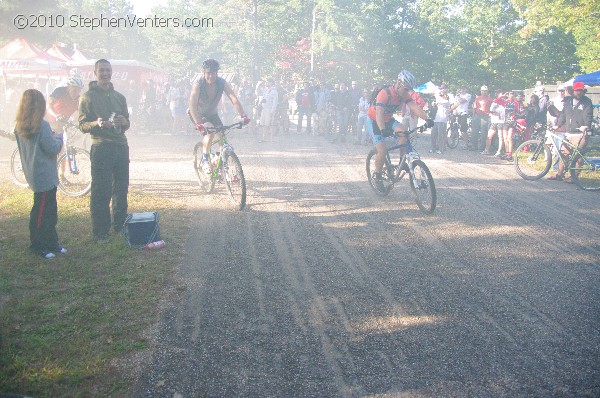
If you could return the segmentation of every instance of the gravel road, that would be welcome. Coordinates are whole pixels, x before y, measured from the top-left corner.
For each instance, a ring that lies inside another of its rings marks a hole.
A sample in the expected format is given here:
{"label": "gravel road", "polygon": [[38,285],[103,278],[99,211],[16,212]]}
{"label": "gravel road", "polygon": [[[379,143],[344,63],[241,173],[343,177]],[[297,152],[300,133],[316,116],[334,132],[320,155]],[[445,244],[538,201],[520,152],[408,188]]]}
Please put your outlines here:
{"label": "gravel road", "polygon": [[458,149],[441,156],[427,154],[429,137],[422,137],[417,146],[432,172],[438,191],[438,207],[431,217],[419,212],[407,182],[395,187],[387,198],[376,197],[365,180],[364,161],[369,148],[350,144],[329,145],[322,137],[276,136],[276,143],[258,143],[254,134],[243,131],[231,136],[248,181],[248,203],[245,211],[233,211],[222,185],[212,195],[200,195],[192,168],[191,151],[195,136],[130,136],[132,187],[185,202],[193,215],[183,263],[176,264],[174,288],[166,294],[159,321],[149,333],[152,348],[137,360],[137,380],[132,392],[139,397],[598,397],[600,388],[600,194],[578,191],[573,184],[543,180],[529,183],[516,175],[513,164]]}

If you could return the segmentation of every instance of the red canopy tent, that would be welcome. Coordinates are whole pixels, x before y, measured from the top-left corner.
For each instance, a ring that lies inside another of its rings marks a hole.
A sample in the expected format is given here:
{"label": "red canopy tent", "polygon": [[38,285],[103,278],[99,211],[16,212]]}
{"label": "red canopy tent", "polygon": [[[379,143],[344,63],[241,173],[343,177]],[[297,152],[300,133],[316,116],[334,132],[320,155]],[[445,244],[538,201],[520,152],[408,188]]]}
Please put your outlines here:
{"label": "red canopy tent", "polygon": [[21,38],[17,38],[0,48],[0,72],[5,76],[33,77],[42,76],[48,77],[57,74],[66,67],[65,60],[53,56],[45,52],[32,44]]}

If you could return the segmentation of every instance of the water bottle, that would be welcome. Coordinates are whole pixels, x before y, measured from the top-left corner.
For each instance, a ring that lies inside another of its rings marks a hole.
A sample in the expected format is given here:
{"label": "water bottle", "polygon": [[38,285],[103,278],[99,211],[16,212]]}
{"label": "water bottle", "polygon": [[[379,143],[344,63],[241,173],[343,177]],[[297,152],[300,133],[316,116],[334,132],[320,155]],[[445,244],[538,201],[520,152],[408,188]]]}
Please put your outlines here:
{"label": "water bottle", "polygon": [[160,249],[165,247],[165,243],[163,240],[159,240],[161,241],[158,241],[150,243],[145,246],[145,250],[147,250]]}

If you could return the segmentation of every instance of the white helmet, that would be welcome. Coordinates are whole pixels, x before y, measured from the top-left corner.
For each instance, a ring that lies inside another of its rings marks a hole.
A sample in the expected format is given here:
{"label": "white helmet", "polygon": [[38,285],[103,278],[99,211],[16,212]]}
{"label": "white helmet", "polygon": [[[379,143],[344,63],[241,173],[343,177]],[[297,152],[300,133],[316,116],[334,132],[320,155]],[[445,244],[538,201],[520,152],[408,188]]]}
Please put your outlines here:
{"label": "white helmet", "polygon": [[407,70],[403,70],[399,73],[398,77],[398,81],[402,83],[407,89],[413,89],[416,85],[416,80],[414,76],[408,71]]}
{"label": "white helmet", "polygon": [[80,78],[74,77],[70,77],[66,82],[65,86],[70,86],[77,87],[83,89],[84,85],[82,80]]}
{"label": "white helmet", "polygon": [[488,91],[488,87],[486,85],[482,85],[480,90],[483,91]]}

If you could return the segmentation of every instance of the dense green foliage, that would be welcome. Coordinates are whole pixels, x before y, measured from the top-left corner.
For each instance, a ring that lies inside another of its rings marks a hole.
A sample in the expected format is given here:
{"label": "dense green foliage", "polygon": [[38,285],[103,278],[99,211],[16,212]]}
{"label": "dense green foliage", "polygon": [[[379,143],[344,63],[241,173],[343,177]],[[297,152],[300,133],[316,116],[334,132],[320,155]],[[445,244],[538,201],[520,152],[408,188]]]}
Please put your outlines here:
{"label": "dense green foliage", "polygon": [[94,57],[136,59],[162,67],[175,77],[190,76],[199,69],[199,64],[206,56],[220,59],[226,70],[251,79],[265,75],[297,80],[310,77],[330,81],[358,80],[367,83],[389,79],[402,67],[414,71],[419,81],[447,82],[454,86],[465,84],[475,87],[481,84],[511,88],[531,86],[537,79],[548,83],[568,80],[576,74],[600,69],[600,0],[578,0],[567,2],[559,0],[373,0],[366,2],[347,0],[171,0],[153,9],[152,14],[162,18],[177,17],[194,17],[203,22],[203,26],[192,28],[157,27],[81,28],[15,30],[11,18],[18,13],[61,13],[66,16],[74,14],[89,16],[125,16],[132,12],[128,0],[60,0],[53,2],[43,0],[30,7],[16,0],[4,0],[0,5],[0,38],[4,41],[22,35],[39,44],[49,45],[54,42],[77,43],[80,49]]}

